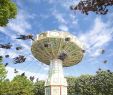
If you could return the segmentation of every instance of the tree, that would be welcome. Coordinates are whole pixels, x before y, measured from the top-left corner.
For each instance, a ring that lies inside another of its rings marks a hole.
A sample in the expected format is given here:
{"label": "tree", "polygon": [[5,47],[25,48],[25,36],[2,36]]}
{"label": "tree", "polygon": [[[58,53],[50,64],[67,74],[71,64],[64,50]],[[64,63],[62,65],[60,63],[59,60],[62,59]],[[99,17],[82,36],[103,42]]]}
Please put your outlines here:
{"label": "tree", "polygon": [[7,79],[1,82],[0,83],[0,95],[13,95],[9,93],[11,93],[10,90],[11,85],[9,80]]}
{"label": "tree", "polygon": [[11,82],[11,88],[10,89],[11,93],[9,94],[14,95],[34,95],[33,90],[34,89],[33,82],[32,82],[29,80],[28,80],[26,76],[17,75],[15,78],[14,76],[14,78]]}
{"label": "tree", "polygon": [[9,21],[9,19],[15,18],[17,13],[17,8],[15,3],[10,0],[0,0],[0,26],[6,26]]}
{"label": "tree", "polygon": [[44,84],[46,82],[42,81],[38,81],[33,85],[35,86],[34,91],[35,95],[45,95]]}
{"label": "tree", "polygon": [[69,77],[65,78],[67,79],[68,86],[67,89],[68,91],[67,90],[68,94],[69,95],[75,95],[75,84],[76,78],[74,77]]}
{"label": "tree", "polygon": [[97,72],[97,73],[94,77],[94,84],[97,94],[98,95],[113,95],[113,72],[109,71],[111,70],[105,71],[100,70],[98,71]]}
{"label": "tree", "polygon": [[94,77],[90,75],[82,75],[76,79],[75,84],[75,91],[76,95],[80,94],[81,95],[97,95],[96,92],[95,88],[94,87],[92,79]]}
{"label": "tree", "polygon": [[75,4],[70,7],[70,9],[75,11],[78,10],[82,12],[84,14],[88,15],[90,11],[91,12],[95,12],[94,13],[103,15],[107,14],[109,10],[108,10],[111,5],[112,7],[113,3],[113,0],[80,0],[80,1],[77,5]]}
{"label": "tree", "polygon": [[7,95],[5,94],[9,95],[11,95],[7,93],[9,93],[10,84],[10,81],[6,79],[7,70],[6,72],[5,67],[2,63],[2,58],[0,58],[0,95]]}
{"label": "tree", "polygon": [[2,63],[2,58],[0,58],[0,81],[3,81],[6,77],[7,71],[6,73],[5,67]]}

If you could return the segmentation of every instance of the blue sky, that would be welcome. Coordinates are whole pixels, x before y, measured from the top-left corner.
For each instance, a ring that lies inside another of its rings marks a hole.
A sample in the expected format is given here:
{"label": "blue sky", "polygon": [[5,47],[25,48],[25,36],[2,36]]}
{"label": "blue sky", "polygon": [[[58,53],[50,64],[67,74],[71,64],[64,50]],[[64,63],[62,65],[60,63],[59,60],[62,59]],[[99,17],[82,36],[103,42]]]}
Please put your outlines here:
{"label": "blue sky", "polygon": [[[65,76],[79,76],[82,74],[95,74],[95,73],[98,69],[99,68],[103,68],[101,69],[105,70],[109,69],[113,71],[113,19],[113,11],[112,7],[108,9],[110,9],[107,15],[101,16],[103,15],[96,15],[95,13],[91,13],[87,16],[78,12],[74,12],[69,9],[70,5],[75,4],[73,3],[78,4],[79,0],[50,0],[12,0],[17,4],[18,8],[18,14],[15,20],[10,20],[10,21],[6,28],[0,27],[0,43],[6,43],[10,42],[13,46],[11,50],[8,50],[0,49],[0,53],[1,55],[8,54],[10,55],[11,59],[5,59],[4,57],[4,63],[9,62],[9,66],[7,67],[8,73],[8,78],[12,79],[15,74],[13,73],[13,69],[15,68],[21,72],[19,73],[26,72],[27,76],[34,75],[39,78],[44,80],[46,76],[47,77],[48,70],[48,66],[36,60],[32,55],[30,49],[31,49],[32,41],[28,40],[27,41],[17,40],[15,38],[22,34],[33,34],[34,36],[42,32],[54,30],[60,30],[67,31],[78,37],[78,38],[84,45],[86,49],[86,52],[83,59],[80,63],[76,65],[71,67],[65,68],[64,69]],[[13,58],[19,55],[20,54],[24,54],[27,58],[26,62],[22,64],[16,64],[18,65],[13,64],[13,60],[11,58]],[[17,46],[23,46],[24,49],[20,51],[16,51],[15,48]],[[105,52],[102,56],[100,52],[100,51],[105,48]],[[107,64],[103,64],[104,59],[105,60],[109,60]]]}

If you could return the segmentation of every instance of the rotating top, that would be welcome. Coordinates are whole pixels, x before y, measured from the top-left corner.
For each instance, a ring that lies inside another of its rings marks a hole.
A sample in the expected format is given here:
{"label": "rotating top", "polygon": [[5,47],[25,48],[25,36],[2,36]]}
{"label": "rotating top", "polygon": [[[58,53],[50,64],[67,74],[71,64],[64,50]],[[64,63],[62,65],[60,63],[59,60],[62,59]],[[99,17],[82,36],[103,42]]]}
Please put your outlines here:
{"label": "rotating top", "polygon": [[82,60],[83,54],[83,46],[80,42],[76,37],[77,36],[74,36],[67,32],[59,31],[49,31],[42,33],[39,35],[37,35],[37,37],[33,43],[31,48],[32,54],[33,54],[35,58],[44,63],[48,65],[50,64],[50,60],[57,59],[61,59],[63,62],[63,66],[66,67],[71,66],[78,63]]}

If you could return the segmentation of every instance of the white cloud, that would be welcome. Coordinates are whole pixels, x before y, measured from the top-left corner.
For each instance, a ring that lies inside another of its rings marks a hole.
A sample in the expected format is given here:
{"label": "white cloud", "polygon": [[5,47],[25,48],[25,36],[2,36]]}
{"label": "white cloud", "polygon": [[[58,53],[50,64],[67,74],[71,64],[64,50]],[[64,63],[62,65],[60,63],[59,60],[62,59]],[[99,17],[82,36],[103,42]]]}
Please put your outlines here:
{"label": "white cloud", "polygon": [[78,24],[78,19],[76,18],[76,14],[70,14],[71,22],[71,24]]}
{"label": "white cloud", "polygon": [[69,9],[71,5],[76,5],[81,1],[79,0],[70,0],[72,1],[68,0],[63,0],[64,3],[61,5],[64,6],[64,7]]}
{"label": "white cloud", "polygon": [[59,23],[59,26],[58,27],[60,30],[67,31],[69,30],[67,26],[68,22],[64,17],[64,14],[60,12],[59,12],[56,10],[54,10],[52,14],[56,19]]}
{"label": "white cloud", "polygon": [[27,29],[31,29],[31,24],[27,22],[27,19],[30,17],[27,15],[26,14],[24,11],[20,10],[16,18],[17,19],[15,19],[10,22],[9,23],[7,27],[14,32],[16,32],[18,34],[28,34]]}
{"label": "white cloud", "polygon": [[67,31],[69,30],[67,26],[65,25],[60,25],[59,28],[60,30]]}
{"label": "white cloud", "polygon": [[[74,4],[75,5],[81,0],[43,0],[41,1],[46,1],[50,3],[51,4],[56,4],[57,3],[59,5],[63,6],[65,8],[69,9],[70,6]],[[37,0],[37,1],[38,1],[39,0]]]}
{"label": "white cloud", "polygon": [[39,80],[45,80],[47,77],[47,75],[40,73],[34,73],[32,72],[19,70],[17,68],[18,73],[16,74],[15,75],[14,70],[15,68],[10,67],[6,67],[7,72],[8,70],[7,77],[7,78],[11,80],[17,75],[19,75],[25,72],[25,74],[29,79],[30,76],[34,76],[36,81],[37,78],[39,78]]}
{"label": "white cloud", "polygon": [[[8,50],[4,49],[0,49],[0,55],[4,55],[3,56],[7,54],[9,54],[11,59],[12,58],[13,58],[19,55],[20,52],[21,54],[20,50],[19,52],[15,52],[15,49],[14,48],[16,48],[17,44],[23,47],[25,49],[23,50],[22,51],[23,56],[24,54],[26,55],[27,53],[27,56],[30,51],[30,45],[28,45],[28,40],[27,43],[21,40],[17,40],[15,39],[18,33],[21,34],[28,34],[26,31],[26,30],[31,28],[30,24],[26,21],[28,20],[24,20],[27,18],[22,14],[19,14],[15,20],[10,22],[7,27],[3,28],[4,27],[0,27],[0,31],[4,34],[11,38],[12,42],[11,44],[13,44],[13,48],[13,49]],[[40,78],[38,79],[42,80],[46,79],[47,76],[45,74],[35,73],[32,72],[19,70],[17,69],[19,72],[18,74],[20,74],[24,72],[25,72],[27,77],[29,78],[31,76],[35,76],[35,78]],[[10,67],[6,67],[7,72],[8,70],[7,78],[11,80],[15,77],[13,76],[17,76],[16,75],[14,72],[14,68]],[[30,61],[34,60],[30,57],[30,58],[27,59]],[[14,60],[10,60],[10,63],[14,62],[12,61]]]}
{"label": "white cloud", "polygon": [[60,24],[67,24],[67,23],[63,16],[63,13],[61,13],[56,10],[54,10],[52,14],[58,21]]}
{"label": "white cloud", "polygon": [[[25,40],[25,42],[21,40],[17,40],[17,38],[16,40],[17,36],[26,34],[25,35],[29,34],[28,33],[27,30],[30,29],[31,29],[31,25],[28,21],[29,15],[28,15],[22,10],[20,10],[16,18],[17,19],[12,20],[9,22],[7,27],[0,27],[0,30],[1,32],[9,37],[10,37],[10,38],[12,41],[13,47],[17,48],[16,47],[18,43],[18,45],[23,47],[25,52],[23,53],[27,53],[30,52],[31,41],[27,41],[27,43]],[[17,55],[15,53],[15,51],[9,50],[9,54],[13,55]],[[2,52],[3,55],[6,51],[7,50],[2,50],[4,51],[4,53]]]}
{"label": "white cloud", "polygon": [[[59,10],[59,11],[55,9],[56,10],[53,10],[52,14],[55,18],[59,25],[59,27],[58,28],[62,30],[67,31],[70,29],[68,28],[73,28],[73,26],[76,27],[74,26],[78,24],[78,19],[77,19],[75,14],[71,13],[68,14],[68,16],[66,12],[63,12]],[[67,28],[67,26],[68,26],[68,27]]]}
{"label": "white cloud", "polygon": [[108,45],[108,44],[112,39],[112,35],[111,34],[113,31],[113,27],[109,27],[110,25],[110,23],[109,22],[105,23],[100,19],[102,18],[96,18],[94,24],[93,28],[89,31],[84,34],[81,34],[79,38],[80,38],[80,39],[84,44],[87,50],[89,55],[95,57],[100,55],[99,51],[96,49],[100,49]]}

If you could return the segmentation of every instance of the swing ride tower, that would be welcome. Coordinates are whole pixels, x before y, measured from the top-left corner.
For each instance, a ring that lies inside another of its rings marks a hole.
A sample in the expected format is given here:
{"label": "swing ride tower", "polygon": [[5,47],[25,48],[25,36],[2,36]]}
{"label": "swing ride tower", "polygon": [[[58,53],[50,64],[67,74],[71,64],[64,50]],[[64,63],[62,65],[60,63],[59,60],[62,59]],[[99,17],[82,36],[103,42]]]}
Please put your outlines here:
{"label": "swing ride tower", "polygon": [[49,31],[42,33],[39,36],[38,34],[32,45],[31,50],[34,57],[43,63],[44,63],[50,66],[49,67],[48,77],[45,83],[45,95],[67,95],[67,82],[65,77],[64,79],[63,68],[64,67],[68,67],[74,65],[78,63],[82,60],[83,56],[83,46],[79,40],[74,36],[67,32],[59,31]]}

